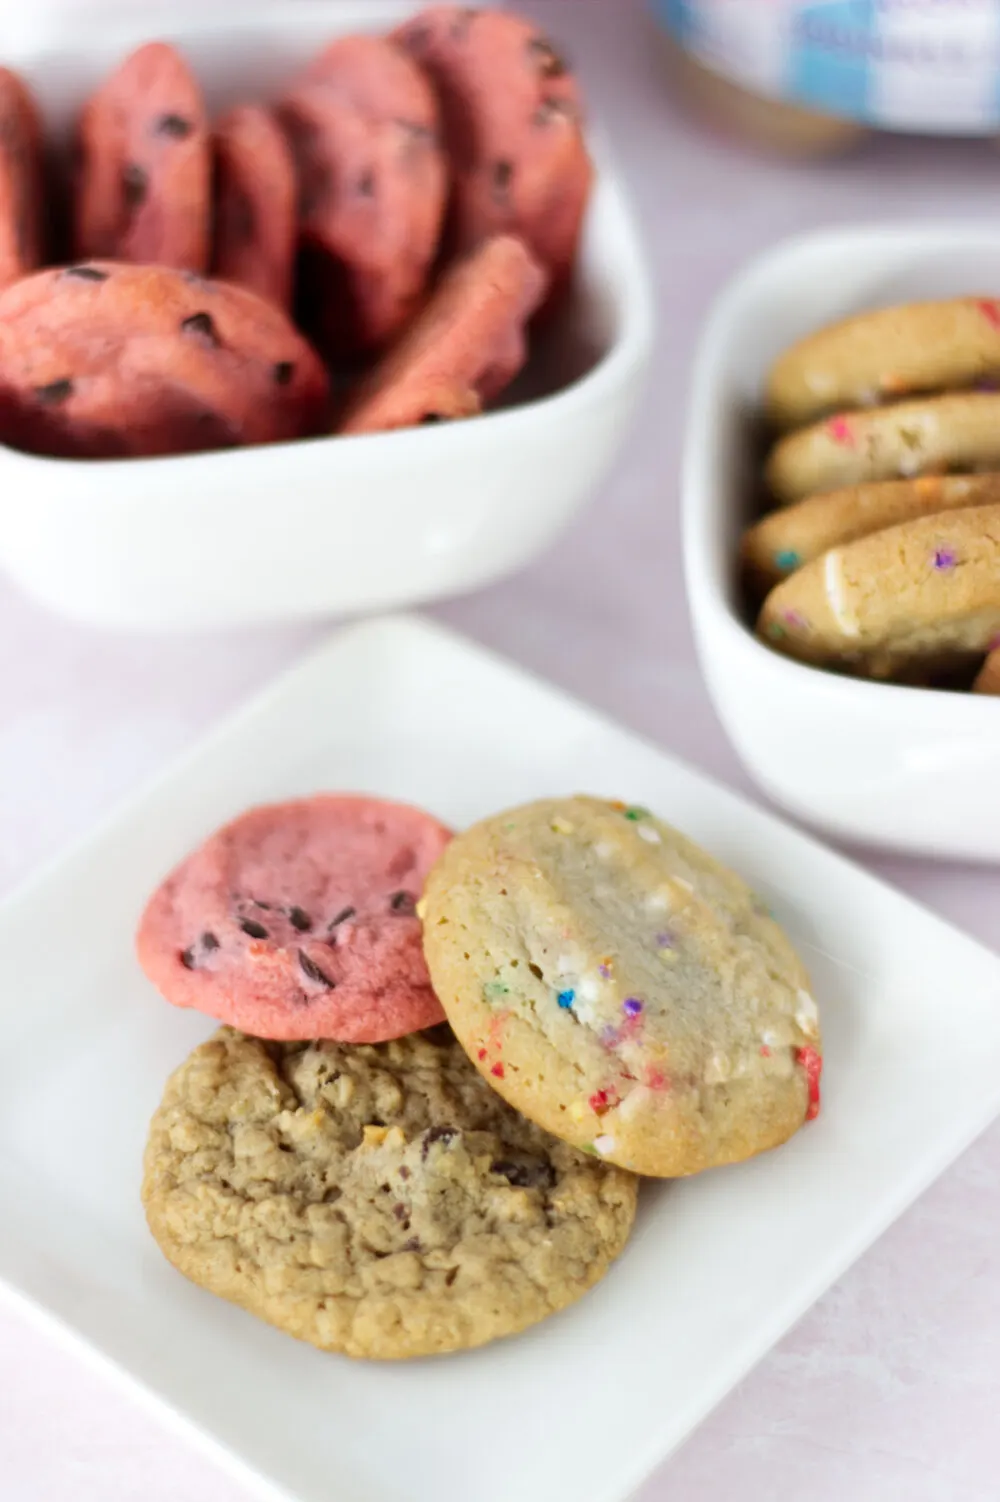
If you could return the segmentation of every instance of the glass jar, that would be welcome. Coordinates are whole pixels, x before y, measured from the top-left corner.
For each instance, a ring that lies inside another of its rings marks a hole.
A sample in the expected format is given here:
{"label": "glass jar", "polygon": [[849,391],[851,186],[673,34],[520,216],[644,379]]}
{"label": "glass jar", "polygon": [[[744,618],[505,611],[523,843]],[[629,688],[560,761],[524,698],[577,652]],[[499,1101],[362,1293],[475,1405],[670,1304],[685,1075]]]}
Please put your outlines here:
{"label": "glass jar", "polygon": [[688,93],[719,122],[762,146],[815,155],[845,149],[873,130],[959,135],[995,135],[1000,127],[1000,0],[651,0],[653,13],[666,38],[675,74]]}

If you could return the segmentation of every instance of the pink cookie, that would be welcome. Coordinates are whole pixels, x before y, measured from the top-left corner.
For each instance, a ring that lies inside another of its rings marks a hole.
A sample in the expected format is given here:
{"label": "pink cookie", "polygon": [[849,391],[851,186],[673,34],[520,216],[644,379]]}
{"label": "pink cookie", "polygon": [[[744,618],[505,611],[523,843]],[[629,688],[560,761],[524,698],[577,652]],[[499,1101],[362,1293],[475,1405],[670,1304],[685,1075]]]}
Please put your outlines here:
{"label": "pink cookie", "polygon": [[583,129],[583,102],[580,88],[564,57],[532,20],[502,10],[435,4],[402,25],[393,36],[425,71],[438,91],[453,177],[450,232],[453,252],[467,251],[493,235],[512,234],[523,240],[550,275],[555,293],[570,279],[594,177]]}
{"label": "pink cookie", "polygon": [[444,1021],[423,957],[421,924],[414,911],[427,875],[452,835],[431,816],[416,809],[361,796],[319,795],[303,800],[252,809],[217,832],[172,873],[150,899],[136,936],[139,961],[151,980],[171,1004],[202,1011],[253,1036],[281,1041],[325,1039],[356,1043],[384,1042]]}
{"label": "pink cookie", "polygon": [[439,140],[439,113],[433,89],[419,67],[402,50],[381,37],[344,37],[327,47],[279,104],[278,116],[296,160],[299,186],[299,308],[313,339],[334,361],[348,361],[385,349],[419,310],[437,253],[448,195],[448,165]]}
{"label": "pink cookie", "polygon": [[545,294],[548,278],[519,239],[503,236],[485,242],[476,252],[449,270],[419,317],[359,389],[343,419],[340,431],[346,433],[376,432],[475,415],[516,377],[527,357],[527,325]]}

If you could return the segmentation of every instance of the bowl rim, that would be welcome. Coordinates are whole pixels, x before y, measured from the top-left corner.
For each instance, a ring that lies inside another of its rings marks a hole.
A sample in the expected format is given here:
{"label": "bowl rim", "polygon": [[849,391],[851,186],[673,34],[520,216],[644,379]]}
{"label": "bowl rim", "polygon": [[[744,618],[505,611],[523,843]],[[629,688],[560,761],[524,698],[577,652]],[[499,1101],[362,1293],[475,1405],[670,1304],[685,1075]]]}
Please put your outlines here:
{"label": "bowl rim", "polygon": [[850,699],[855,710],[862,700],[877,713],[934,719],[939,706],[946,710],[953,731],[955,715],[964,715],[971,725],[1000,710],[995,696],[954,693],[854,677],[806,665],[774,651],[758,639],[730,601],[725,577],[726,557],[717,558],[711,530],[728,512],[729,497],[716,494],[709,473],[709,457],[724,413],[721,378],[727,366],[735,322],[744,308],[765,293],[785,268],[815,254],[851,257],[876,248],[928,252],[983,248],[1000,249],[1000,227],[971,220],[938,224],[915,221],[873,222],[810,231],[786,237],[746,262],[726,283],[711,304],[695,354],[682,463],[681,508],[682,552],[689,610],[703,663],[717,652],[704,645],[708,627],[741,659],[747,672],[771,674],[776,691],[788,694],[790,703],[827,697],[831,708]]}

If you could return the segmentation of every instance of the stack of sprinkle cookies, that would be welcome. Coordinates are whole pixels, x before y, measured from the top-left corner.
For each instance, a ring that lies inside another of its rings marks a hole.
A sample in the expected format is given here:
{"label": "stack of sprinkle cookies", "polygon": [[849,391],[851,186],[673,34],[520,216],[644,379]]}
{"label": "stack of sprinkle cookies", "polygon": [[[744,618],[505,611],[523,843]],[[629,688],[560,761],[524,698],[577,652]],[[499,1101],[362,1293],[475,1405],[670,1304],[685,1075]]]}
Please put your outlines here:
{"label": "stack of sprinkle cookies", "polygon": [[1000,692],[1000,299],[971,296],[869,311],[821,330],[793,346],[773,365],[766,387],[767,418],[779,435],[766,462],[765,483],[774,509],[744,534],[741,558],[753,602],[763,601],[757,631],[772,647],[801,661],[865,677],[918,685]]}
{"label": "stack of sprinkle cookies", "polygon": [[821,1054],[818,1015],[806,971],[777,923],[741,880],[645,809],[586,797],[543,801],[497,815],[455,837],[428,813],[368,797],[321,795],[250,811],[218,831],[166,879],[147,905],[137,937],[142,968],[169,1002],[198,1009],[226,1024],[173,1074],[150,1129],[142,1193],[150,1229],[170,1263],[195,1282],[312,1345],[360,1358],[397,1359],[464,1350],[522,1330],[570,1304],[601,1279],[628,1242],[641,1176],[670,1179],[741,1161],[784,1142],[818,1113]]}

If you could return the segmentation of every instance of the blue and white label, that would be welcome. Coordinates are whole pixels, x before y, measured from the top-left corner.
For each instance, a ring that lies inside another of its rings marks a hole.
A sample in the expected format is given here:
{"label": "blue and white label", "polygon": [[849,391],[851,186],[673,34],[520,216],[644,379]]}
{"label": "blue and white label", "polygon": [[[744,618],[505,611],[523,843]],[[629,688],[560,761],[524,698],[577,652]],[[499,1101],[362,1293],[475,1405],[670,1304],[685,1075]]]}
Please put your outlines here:
{"label": "blue and white label", "polygon": [[765,97],[800,105],[880,128],[946,134],[985,134],[1000,125],[1000,0],[652,0],[654,11],[683,48],[707,68]]}

